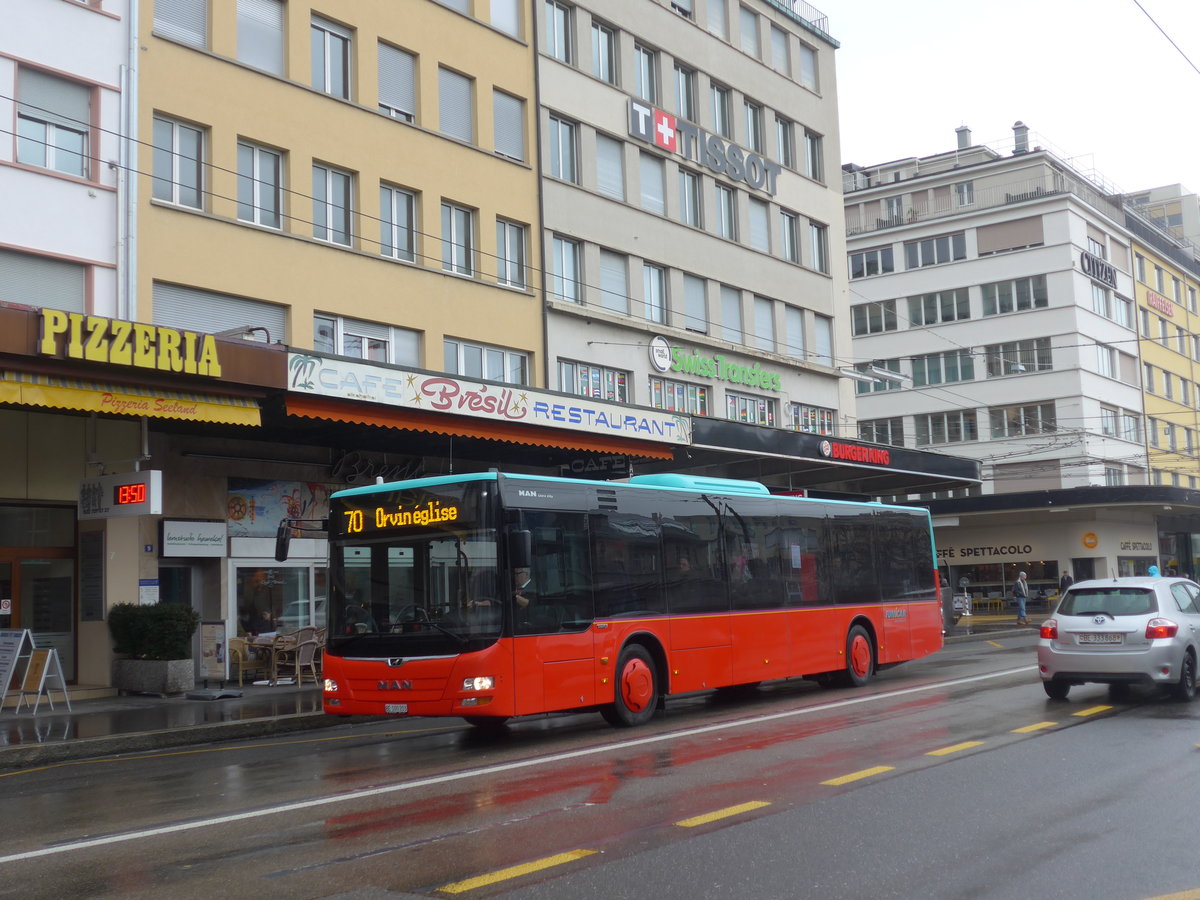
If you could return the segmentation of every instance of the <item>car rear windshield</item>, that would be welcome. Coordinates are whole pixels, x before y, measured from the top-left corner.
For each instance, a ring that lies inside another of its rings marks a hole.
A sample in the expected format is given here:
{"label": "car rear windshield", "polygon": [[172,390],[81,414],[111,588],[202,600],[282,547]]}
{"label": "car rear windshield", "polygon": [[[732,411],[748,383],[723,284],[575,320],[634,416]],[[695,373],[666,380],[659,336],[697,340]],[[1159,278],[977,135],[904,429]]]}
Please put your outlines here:
{"label": "car rear windshield", "polygon": [[1115,616],[1126,616],[1143,615],[1157,611],[1157,600],[1153,590],[1140,588],[1114,587],[1112,588],[1093,588],[1077,591],[1069,591],[1059,606],[1058,613],[1062,615],[1086,615],[1092,613],[1103,613]]}

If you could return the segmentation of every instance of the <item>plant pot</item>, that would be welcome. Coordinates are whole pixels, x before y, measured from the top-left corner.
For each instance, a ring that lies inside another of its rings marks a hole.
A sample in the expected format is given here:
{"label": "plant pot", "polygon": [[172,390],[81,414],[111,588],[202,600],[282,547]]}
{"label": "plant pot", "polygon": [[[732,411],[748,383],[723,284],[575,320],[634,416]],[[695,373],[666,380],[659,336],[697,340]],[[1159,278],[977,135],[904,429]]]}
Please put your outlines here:
{"label": "plant pot", "polygon": [[194,663],[191,659],[161,660],[118,659],[113,662],[113,687],[124,693],[152,694],[162,696],[181,694],[195,687]]}

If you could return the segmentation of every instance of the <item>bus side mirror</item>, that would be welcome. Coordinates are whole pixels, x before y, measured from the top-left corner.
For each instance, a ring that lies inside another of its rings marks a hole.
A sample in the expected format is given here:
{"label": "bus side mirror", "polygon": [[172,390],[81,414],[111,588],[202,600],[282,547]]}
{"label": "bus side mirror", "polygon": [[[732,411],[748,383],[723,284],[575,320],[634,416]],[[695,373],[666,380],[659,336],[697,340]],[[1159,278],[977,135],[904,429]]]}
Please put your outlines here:
{"label": "bus side mirror", "polygon": [[291,536],[291,520],[287,518],[283,518],[279,524],[276,537],[275,556],[275,560],[279,562],[285,562],[288,558]]}
{"label": "bus side mirror", "polygon": [[523,568],[530,568],[532,559],[532,533],[528,530],[510,530],[508,537],[508,560],[510,569]]}

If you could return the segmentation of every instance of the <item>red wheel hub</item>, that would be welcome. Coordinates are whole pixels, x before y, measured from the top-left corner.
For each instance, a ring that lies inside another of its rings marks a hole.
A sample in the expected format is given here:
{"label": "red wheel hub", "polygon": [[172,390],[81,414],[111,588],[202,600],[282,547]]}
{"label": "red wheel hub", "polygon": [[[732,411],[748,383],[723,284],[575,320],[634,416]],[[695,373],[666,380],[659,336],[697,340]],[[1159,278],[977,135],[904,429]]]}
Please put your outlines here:
{"label": "red wheel hub", "polygon": [[859,677],[865,677],[870,674],[871,662],[870,642],[866,637],[860,634],[856,634],[851,641],[849,656],[849,663],[854,674]]}
{"label": "red wheel hub", "polygon": [[628,661],[620,674],[619,688],[624,702],[628,709],[636,713],[645,709],[653,701],[653,675],[650,669],[643,660],[635,658]]}

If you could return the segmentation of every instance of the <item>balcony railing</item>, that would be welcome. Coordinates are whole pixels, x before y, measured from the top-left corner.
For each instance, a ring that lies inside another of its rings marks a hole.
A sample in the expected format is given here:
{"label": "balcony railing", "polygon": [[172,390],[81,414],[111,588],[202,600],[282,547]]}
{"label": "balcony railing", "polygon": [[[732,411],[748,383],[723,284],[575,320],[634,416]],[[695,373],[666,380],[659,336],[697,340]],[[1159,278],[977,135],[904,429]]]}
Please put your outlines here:
{"label": "balcony railing", "polygon": [[822,12],[803,0],[768,0],[768,2],[788,13],[794,18],[801,20],[822,33],[828,36],[828,17]]}

